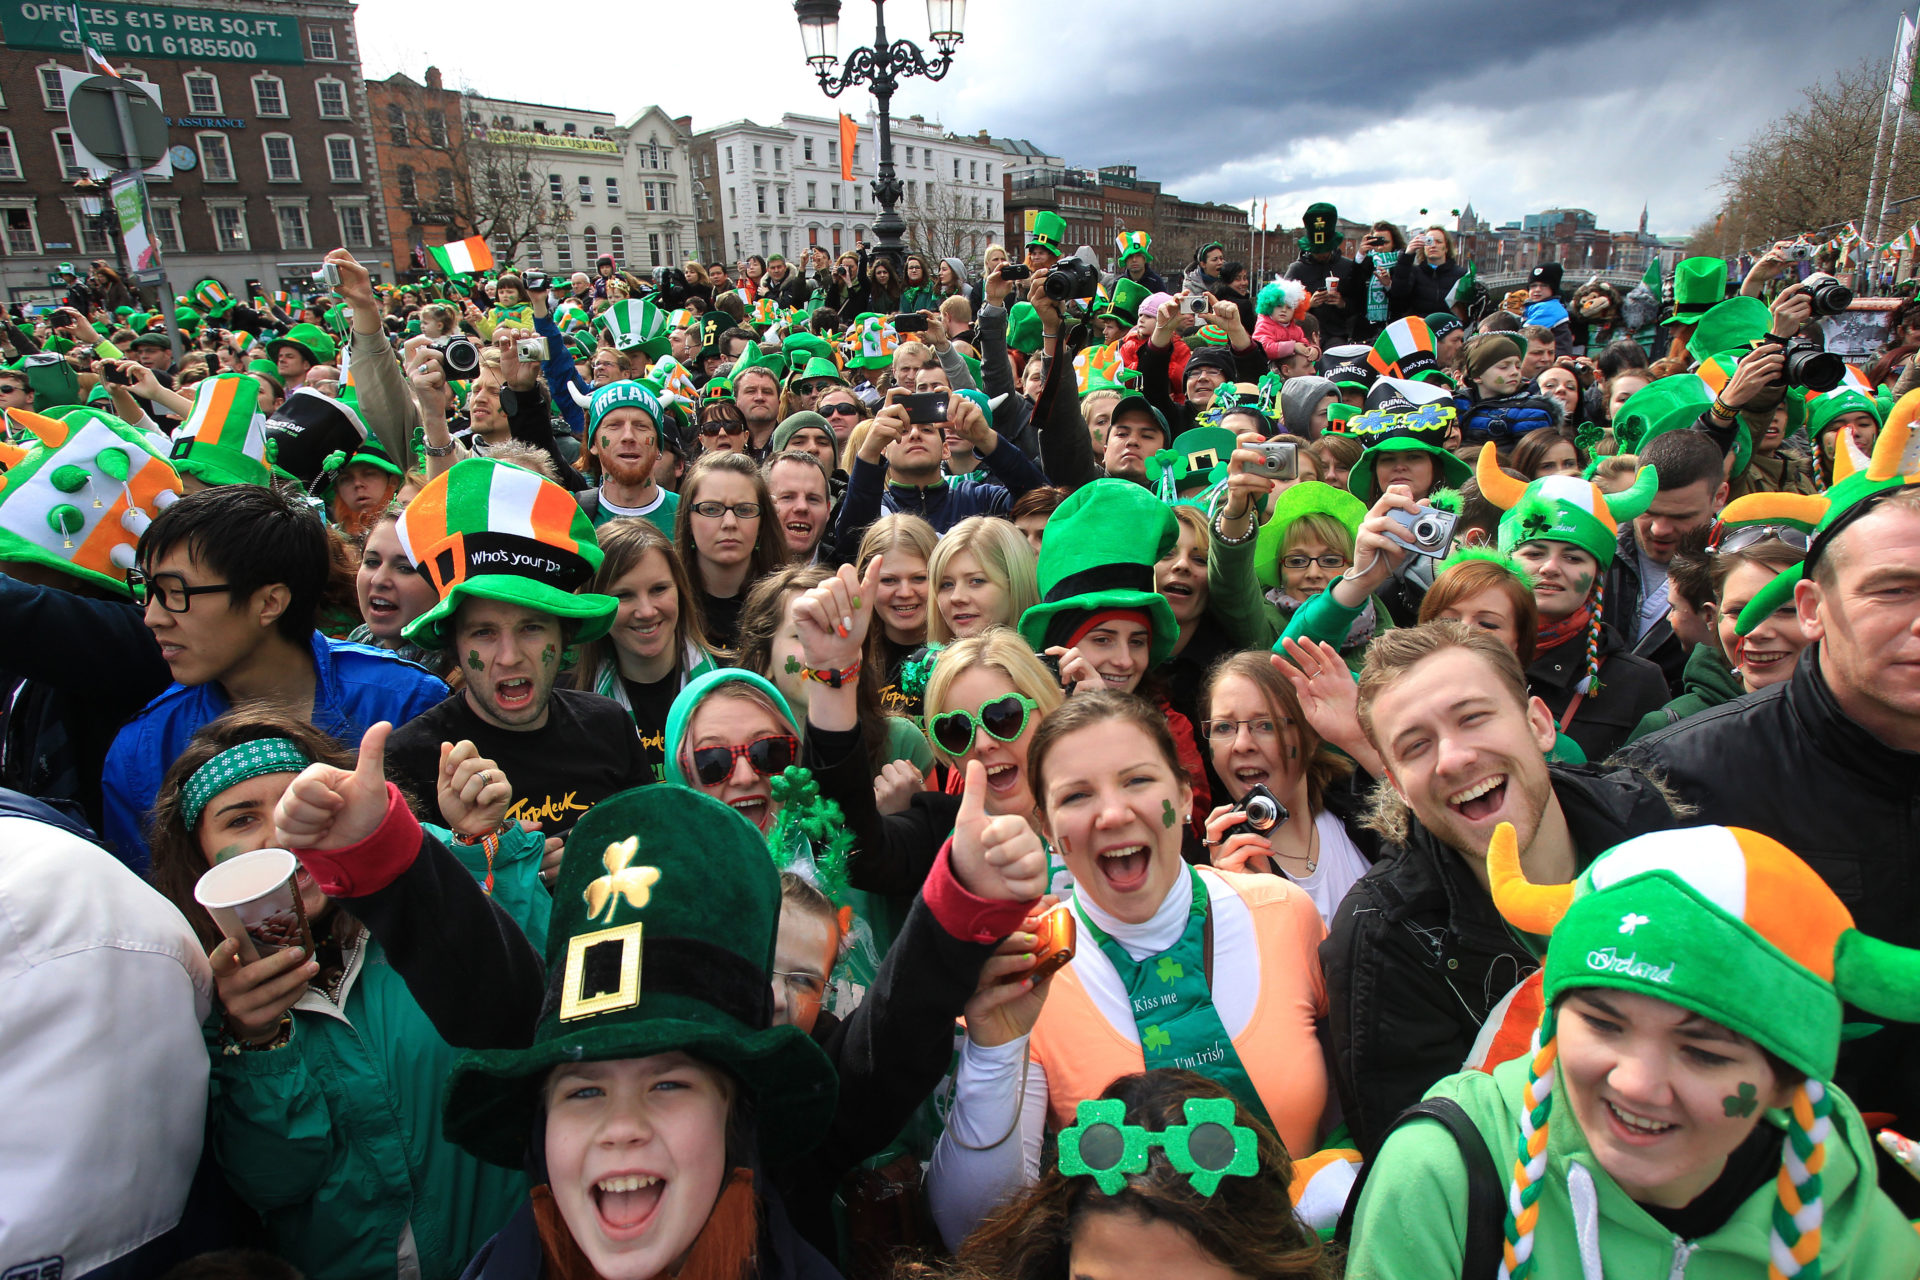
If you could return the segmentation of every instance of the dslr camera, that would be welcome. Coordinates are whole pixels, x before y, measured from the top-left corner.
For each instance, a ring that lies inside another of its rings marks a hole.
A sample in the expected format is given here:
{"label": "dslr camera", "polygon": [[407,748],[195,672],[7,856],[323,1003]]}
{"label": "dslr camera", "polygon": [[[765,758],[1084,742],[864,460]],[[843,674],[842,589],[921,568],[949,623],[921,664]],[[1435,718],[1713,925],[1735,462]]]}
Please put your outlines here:
{"label": "dslr camera", "polygon": [[1825,351],[1817,342],[1803,335],[1784,340],[1770,336],[1763,341],[1775,343],[1783,348],[1784,360],[1783,374],[1779,382],[1791,388],[1799,388],[1818,393],[1829,391],[1839,385],[1845,375],[1845,364],[1838,355]]}
{"label": "dslr camera", "polygon": [[1060,258],[1045,278],[1043,287],[1048,297],[1062,303],[1077,299],[1088,299],[1095,296],[1099,283],[1099,272],[1094,265],[1076,256]]}
{"label": "dslr camera", "polygon": [[323,262],[318,270],[312,273],[312,279],[314,283],[328,289],[337,289],[341,282],[341,276],[339,264],[332,262]]}
{"label": "dslr camera", "polygon": [[1289,809],[1262,783],[1251,788],[1239,804],[1235,807],[1235,811],[1243,815],[1243,820],[1222,833],[1222,841],[1243,831],[1267,837],[1290,819]]}
{"label": "dslr camera", "polygon": [[469,380],[477,375],[481,364],[479,348],[473,340],[461,334],[451,334],[431,340],[426,346],[438,358],[447,380]]}
{"label": "dslr camera", "polygon": [[1852,290],[1833,276],[1826,273],[1813,273],[1802,282],[1811,297],[1813,306],[1813,317],[1825,317],[1841,313],[1851,306],[1855,296]]}
{"label": "dslr camera", "polygon": [[1395,509],[1387,513],[1390,519],[1402,528],[1388,530],[1388,536],[1405,548],[1417,554],[1436,559],[1445,555],[1452,542],[1457,518],[1454,513],[1434,508],[1422,507],[1416,513]]}

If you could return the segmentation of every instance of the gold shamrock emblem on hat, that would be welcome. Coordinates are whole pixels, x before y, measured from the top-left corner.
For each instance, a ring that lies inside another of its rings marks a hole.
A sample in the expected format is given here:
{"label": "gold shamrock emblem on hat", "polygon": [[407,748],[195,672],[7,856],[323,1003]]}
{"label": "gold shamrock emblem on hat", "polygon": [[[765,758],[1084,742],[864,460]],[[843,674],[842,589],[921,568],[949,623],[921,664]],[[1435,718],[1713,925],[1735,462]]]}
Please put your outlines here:
{"label": "gold shamrock emblem on hat", "polygon": [[603,857],[608,874],[591,881],[582,894],[589,909],[588,920],[599,918],[604,908],[608,920],[612,918],[615,899],[623,897],[634,910],[643,909],[649,901],[651,887],[660,880],[661,873],[656,867],[628,865],[638,854],[638,836],[631,836],[624,840],[608,844]]}

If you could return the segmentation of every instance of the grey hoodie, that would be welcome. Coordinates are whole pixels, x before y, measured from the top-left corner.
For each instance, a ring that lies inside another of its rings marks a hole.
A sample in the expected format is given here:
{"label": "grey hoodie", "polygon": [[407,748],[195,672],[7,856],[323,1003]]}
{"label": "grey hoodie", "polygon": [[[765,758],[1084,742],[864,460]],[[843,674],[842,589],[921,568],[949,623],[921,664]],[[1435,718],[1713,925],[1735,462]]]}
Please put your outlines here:
{"label": "grey hoodie", "polygon": [[1327,397],[1338,395],[1338,389],[1332,381],[1323,377],[1309,375],[1290,378],[1283,384],[1280,396],[1281,418],[1284,431],[1306,440],[1315,439],[1318,434],[1310,425],[1315,411]]}

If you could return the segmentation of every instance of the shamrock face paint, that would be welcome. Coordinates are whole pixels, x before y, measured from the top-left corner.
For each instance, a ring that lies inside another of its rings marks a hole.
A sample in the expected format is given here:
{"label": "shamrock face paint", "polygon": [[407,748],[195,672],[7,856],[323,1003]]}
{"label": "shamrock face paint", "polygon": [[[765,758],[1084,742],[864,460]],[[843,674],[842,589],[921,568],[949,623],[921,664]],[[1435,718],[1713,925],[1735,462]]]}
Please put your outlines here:
{"label": "shamrock face paint", "polygon": [[467,655],[467,664],[470,669],[477,672],[484,670],[484,664],[477,651],[470,649]]}
{"label": "shamrock face paint", "polygon": [[1598,572],[1598,562],[1590,553],[1567,542],[1541,539],[1521,543],[1514,551],[1515,557],[1527,567],[1535,579],[1535,596],[1543,621],[1556,621],[1574,614],[1587,602]]}
{"label": "shamrock face paint", "polygon": [[1161,817],[1163,827],[1170,829],[1175,826],[1178,820],[1171,800],[1163,800],[1163,805]]}
{"label": "shamrock face paint", "polygon": [[551,667],[556,663],[558,656],[557,646],[548,643],[541,651],[541,659],[543,667]]}
{"label": "shamrock face paint", "polygon": [[1752,1115],[1758,1106],[1757,1089],[1753,1083],[1741,1082],[1736,1093],[1728,1095],[1722,1099],[1722,1105],[1726,1116],[1744,1118]]}

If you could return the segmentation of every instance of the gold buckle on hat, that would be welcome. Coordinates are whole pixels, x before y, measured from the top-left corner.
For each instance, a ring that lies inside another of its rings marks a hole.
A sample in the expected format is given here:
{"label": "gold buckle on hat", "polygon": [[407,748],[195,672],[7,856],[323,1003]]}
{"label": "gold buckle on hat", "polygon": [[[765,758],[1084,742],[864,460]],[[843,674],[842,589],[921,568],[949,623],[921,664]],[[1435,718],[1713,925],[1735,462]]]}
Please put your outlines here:
{"label": "gold buckle on hat", "polygon": [[[643,923],[637,922],[574,936],[569,942],[559,1018],[563,1022],[611,1011],[631,1008],[639,1004]],[[618,955],[611,955],[604,948],[618,947]],[[607,982],[609,976],[615,979],[611,988]]]}

